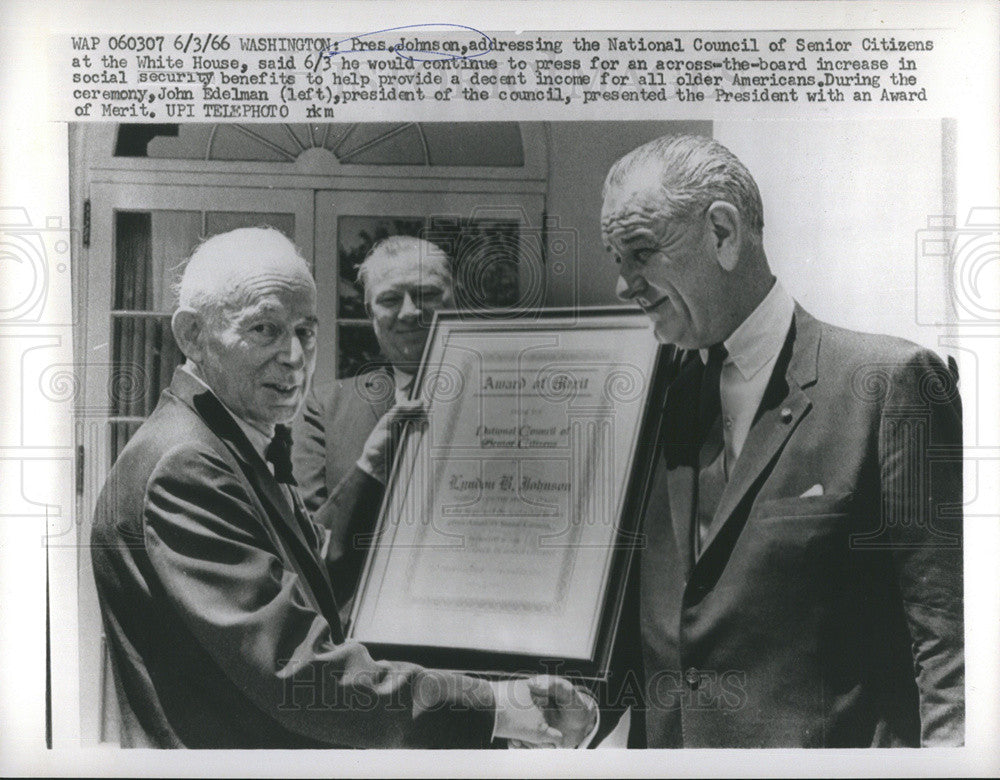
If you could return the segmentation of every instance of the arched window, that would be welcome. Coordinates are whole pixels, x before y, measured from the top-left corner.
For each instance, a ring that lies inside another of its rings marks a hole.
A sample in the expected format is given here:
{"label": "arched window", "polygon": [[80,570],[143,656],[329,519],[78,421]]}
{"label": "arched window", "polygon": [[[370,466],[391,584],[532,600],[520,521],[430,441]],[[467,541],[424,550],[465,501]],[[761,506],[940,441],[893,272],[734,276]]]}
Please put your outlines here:
{"label": "arched window", "polygon": [[302,124],[243,124],[119,125],[114,156],[215,161],[293,162],[302,157],[320,159],[329,156],[341,164],[458,167],[458,166],[523,168],[525,156],[520,125],[512,122],[473,123],[407,123]]}

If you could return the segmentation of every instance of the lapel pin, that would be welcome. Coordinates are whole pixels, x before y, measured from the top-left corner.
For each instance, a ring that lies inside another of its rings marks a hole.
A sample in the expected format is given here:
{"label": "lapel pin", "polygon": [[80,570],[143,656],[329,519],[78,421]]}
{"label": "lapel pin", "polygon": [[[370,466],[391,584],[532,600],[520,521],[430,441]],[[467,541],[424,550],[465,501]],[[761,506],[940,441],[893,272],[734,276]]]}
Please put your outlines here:
{"label": "lapel pin", "polygon": [[792,410],[788,407],[783,407],[780,412],[781,420],[785,423],[791,423],[793,416]]}

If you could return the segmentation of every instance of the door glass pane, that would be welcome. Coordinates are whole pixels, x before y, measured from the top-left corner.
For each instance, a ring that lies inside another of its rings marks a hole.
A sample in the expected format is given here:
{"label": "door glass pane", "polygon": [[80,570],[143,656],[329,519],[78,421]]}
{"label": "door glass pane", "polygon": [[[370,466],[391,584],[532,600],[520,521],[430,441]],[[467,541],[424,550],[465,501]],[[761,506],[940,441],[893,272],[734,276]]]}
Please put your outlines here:
{"label": "door glass pane", "polygon": [[424,237],[441,247],[454,261],[456,304],[460,309],[478,309],[527,305],[519,300],[519,223],[513,220],[473,219],[446,217],[431,217]]}
{"label": "door glass pane", "polygon": [[150,308],[151,303],[149,294],[153,285],[148,284],[148,278],[151,268],[151,221],[149,213],[119,212],[116,216],[116,252],[117,264],[115,276],[114,310],[145,310]]}
{"label": "door glass pane", "polygon": [[338,377],[353,377],[366,370],[370,370],[374,365],[382,361],[380,350],[373,328],[367,322],[351,322],[341,323],[338,329]]}
{"label": "door glass pane", "polygon": [[169,315],[119,312],[113,315],[113,339],[115,367],[109,389],[112,414],[116,417],[147,417],[155,407],[160,391],[169,384],[174,368],[183,361],[183,356],[173,339]]}

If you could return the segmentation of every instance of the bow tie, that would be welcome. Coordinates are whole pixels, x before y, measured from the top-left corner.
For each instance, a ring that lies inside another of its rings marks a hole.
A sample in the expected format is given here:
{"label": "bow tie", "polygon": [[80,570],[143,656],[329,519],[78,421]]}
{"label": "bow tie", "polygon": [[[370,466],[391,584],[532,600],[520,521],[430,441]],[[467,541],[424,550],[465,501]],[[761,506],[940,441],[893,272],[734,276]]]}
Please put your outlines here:
{"label": "bow tie", "polygon": [[292,485],[298,485],[292,473],[291,449],[292,445],[291,432],[288,426],[279,424],[275,426],[275,433],[265,452],[265,458],[273,466],[275,479],[280,483],[286,483]]}

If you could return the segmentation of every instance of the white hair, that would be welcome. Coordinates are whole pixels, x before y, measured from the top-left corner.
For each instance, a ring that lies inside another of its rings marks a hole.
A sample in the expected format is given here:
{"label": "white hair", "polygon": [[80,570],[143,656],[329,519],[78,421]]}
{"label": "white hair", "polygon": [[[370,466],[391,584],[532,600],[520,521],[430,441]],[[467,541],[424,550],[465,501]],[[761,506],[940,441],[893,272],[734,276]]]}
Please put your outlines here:
{"label": "white hair", "polygon": [[609,190],[623,184],[635,170],[658,170],[664,215],[672,219],[691,219],[717,199],[736,207],[751,234],[758,242],[761,238],[764,224],[762,203],[758,187],[749,171],[733,153],[710,137],[690,134],[663,136],[647,143],[626,154],[613,165],[606,178],[603,191],[606,197]]}
{"label": "white hair", "polygon": [[207,314],[216,313],[225,307],[246,305],[239,295],[241,283],[256,271],[265,272],[277,263],[300,270],[311,280],[312,276],[308,263],[294,245],[283,233],[272,227],[262,226],[237,229],[208,238],[196,248],[186,263],[176,290],[179,308],[184,308]]}
{"label": "white hair", "polygon": [[357,280],[364,290],[365,304],[370,303],[371,293],[370,285],[374,267],[405,255],[409,257],[415,257],[431,266],[435,266],[450,288],[453,284],[451,262],[447,254],[438,246],[430,241],[410,236],[399,235],[386,238],[374,244],[357,268]]}

